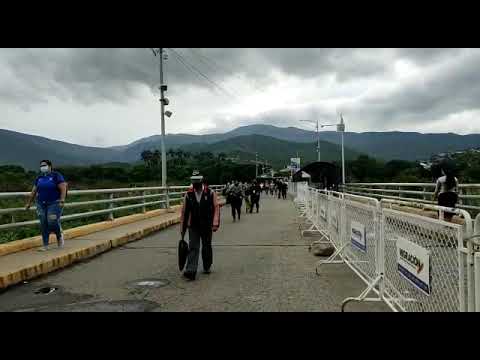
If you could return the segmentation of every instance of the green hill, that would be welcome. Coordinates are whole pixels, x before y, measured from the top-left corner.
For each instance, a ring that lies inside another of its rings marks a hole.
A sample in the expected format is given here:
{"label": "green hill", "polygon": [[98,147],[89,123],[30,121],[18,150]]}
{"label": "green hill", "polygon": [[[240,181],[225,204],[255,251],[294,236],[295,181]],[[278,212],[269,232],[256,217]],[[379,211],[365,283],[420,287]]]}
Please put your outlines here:
{"label": "green hill", "polygon": [[[317,157],[316,150],[316,143],[299,143],[286,141],[262,135],[244,135],[211,144],[192,144],[179,147],[184,151],[193,152],[211,152],[215,154],[224,153],[230,157],[237,157],[241,160],[255,160],[255,153],[258,153],[258,158],[261,162],[265,160],[276,169],[283,168],[291,163],[289,158],[299,156],[302,160],[302,165],[311,162],[316,161]],[[322,141],[320,147],[322,161],[341,161],[341,147],[334,144]],[[345,148],[345,160],[356,159],[361,153]]]}

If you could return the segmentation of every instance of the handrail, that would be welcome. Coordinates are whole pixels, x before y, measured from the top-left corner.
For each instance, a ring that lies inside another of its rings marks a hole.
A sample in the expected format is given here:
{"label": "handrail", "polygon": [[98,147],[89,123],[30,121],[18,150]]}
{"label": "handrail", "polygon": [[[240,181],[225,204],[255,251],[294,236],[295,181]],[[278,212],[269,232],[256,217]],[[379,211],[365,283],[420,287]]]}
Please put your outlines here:
{"label": "handrail", "polygon": [[[107,214],[110,220],[114,219],[113,214],[118,211],[142,208],[142,212],[146,212],[146,207],[160,205],[164,208],[170,208],[170,202],[176,202],[181,201],[183,195],[190,186],[176,186],[162,187],[160,186],[102,189],[69,190],[65,209],[77,208],[94,205],[100,205],[104,204],[108,206],[106,209],[91,210],[86,212],[69,214],[62,216],[62,220],[69,220],[90,217],[90,216]],[[7,229],[37,224],[39,220],[16,221],[13,214],[31,212],[35,211],[37,207],[33,206],[28,210],[22,207],[0,208],[0,215],[12,215],[12,221],[8,223],[0,223],[0,229]],[[83,201],[69,201],[71,195],[80,196],[102,194],[110,196],[103,199]],[[0,199],[15,198],[24,198],[30,195],[30,192],[4,192],[0,194]],[[210,189],[217,192],[223,189],[225,185],[209,185]],[[118,197],[114,197],[115,194],[123,194],[126,193],[142,193],[139,195]],[[133,204],[114,207],[113,204],[129,201],[136,202]],[[147,199],[161,198],[158,200],[147,202]],[[152,194],[148,192],[158,192]]]}
{"label": "handrail", "polygon": [[[345,186],[353,185],[354,186],[397,186],[410,187],[408,186],[415,187],[434,187],[437,185],[434,183],[346,183]],[[480,188],[480,184],[459,184],[458,187],[461,188]]]}
{"label": "handrail", "polygon": [[[437,204],[433,199],[433,192],[427,190],[434,190],[436,183],[347,183],[342,189],[348,193],[373,197],[382,199],[390,199],[415,202],[427,204]],[[480,211],[480,184],[460,184],[458,197],[459,201],[456,207],[463,209],[472,211],[472,216]],[[424,190],[417,190],[421,188]]]}

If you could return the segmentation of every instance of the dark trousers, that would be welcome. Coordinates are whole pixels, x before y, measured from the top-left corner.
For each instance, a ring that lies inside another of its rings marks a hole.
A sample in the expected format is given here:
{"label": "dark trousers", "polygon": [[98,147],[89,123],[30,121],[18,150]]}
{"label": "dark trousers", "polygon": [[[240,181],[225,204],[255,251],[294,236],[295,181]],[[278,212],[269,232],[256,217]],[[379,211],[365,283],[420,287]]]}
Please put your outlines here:
{"label": "dark trousers", "polygon": [[252,196],[250,210],[250,212],[251,214],[255,205],[256,207],[257,214],[259,211],[259,203],[260,197],[254,197]]}
{"label": "dark trousers", "polygon": [[195,273],[197,272],[199,256],[200,252],[200,242],[202,248],[201,252],[203,265],[204,270],[208,270],[211,266],[213,261],[212,238],[212,230],[201,230],[189,228],[189,250],[186,267],[186,272],[191,273]]}
{"label": "dark trousers", "polygon": [[232,199],[231,204],[231,206],[232,216],[235,221],[236,218],[236,214],[238,214],[238,218],[240,221],[242,203],[242,199],[234,198],[236,199]]}

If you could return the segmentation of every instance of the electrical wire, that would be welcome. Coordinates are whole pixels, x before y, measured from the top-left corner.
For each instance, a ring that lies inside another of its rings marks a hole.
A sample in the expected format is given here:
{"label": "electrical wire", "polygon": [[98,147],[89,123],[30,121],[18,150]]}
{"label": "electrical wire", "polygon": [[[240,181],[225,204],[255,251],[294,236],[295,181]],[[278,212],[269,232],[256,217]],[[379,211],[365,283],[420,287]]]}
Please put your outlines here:
{"label": "electrical wire", "polygon": [[211,67],[215,67],[225,72],[229,73],[229,75],[233,76],[240,80],[244,80],[243,78],[239,76],[232,70],[220,64],[211,58],[192,48],[188,48],[189,51],[194,54],[199,58],[204,60],[202,61]]}
{"label": "electrical wire", "polygon": [[193,72],[198,74],[199,75],[209,83],[222,92],[226,95],[232,98],[236,97],[232,94],[222,86],[217,83],[205,74],[194,65],[190,63],[187,59],[178,52],[171,48],[168,49],[176,56],[177,60],[181,63],[188,69]]}

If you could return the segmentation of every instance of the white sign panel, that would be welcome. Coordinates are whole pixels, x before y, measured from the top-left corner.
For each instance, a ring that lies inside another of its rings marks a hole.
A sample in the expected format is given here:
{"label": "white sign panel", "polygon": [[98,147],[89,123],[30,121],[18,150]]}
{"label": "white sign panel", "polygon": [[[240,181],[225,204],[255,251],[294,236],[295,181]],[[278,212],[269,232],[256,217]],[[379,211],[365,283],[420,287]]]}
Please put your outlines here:
{"label": "white sign panel", "polygon": [[290,169],[293,171],[291,172],[296,172],[300,170],[300,158],[291,158],[290,161]]}
{"label": "white sign panel", "polygon": [[399,273],[409,282],[418,289],[427,295],[431,295],[430,276],[430,252],[426,249],[404,238],[399,237],[396,242],[397,252],[397,264]]}
{"label": "white sign panel", "polygon": [[366,237],[365,226],[362,224],[358,222],[352,220],[351,222],[350,231],[351,242],[355,247],[363,252],[366,252]]}

